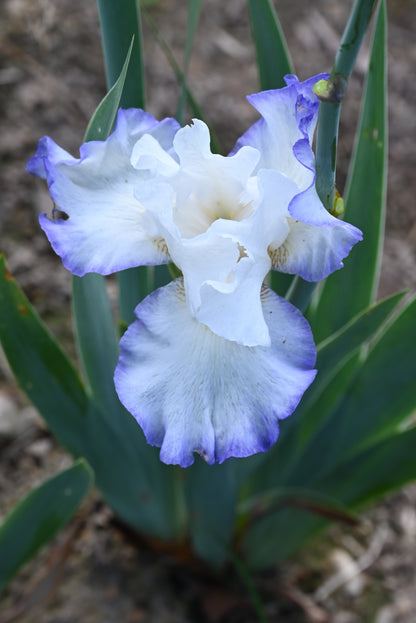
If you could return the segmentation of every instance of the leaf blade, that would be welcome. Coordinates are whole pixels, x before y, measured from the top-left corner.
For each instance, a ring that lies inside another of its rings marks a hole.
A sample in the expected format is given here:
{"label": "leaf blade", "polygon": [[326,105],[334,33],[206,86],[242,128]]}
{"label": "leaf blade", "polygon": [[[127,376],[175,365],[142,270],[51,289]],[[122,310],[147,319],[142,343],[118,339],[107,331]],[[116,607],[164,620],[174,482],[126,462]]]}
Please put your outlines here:
{"label": "leaf blade", "polygon": [[0,527],[0,593],[17,572],[22,565],[35,555],[37,551],[47,543],[73,516],[92,484],[93,476],[91,470],[84,460],[80,460],[70,468],[62,472],[28,494],[8,516]]}
{"label": "leaf blade", "polygon": [[88,398],[78,375],[68,358],[43,324],[35,311],[8,271],[3,256],[0,256],[0,338],[3,348],[12,370],[19,384],[36,407],[45,417],[54,433],[64,446],[76,455],[82,452],[81,430],[83,425],[83,417],[87,408]]}
{"label": "leaf blade", "polygon": [[261,3],[256,0],[248,0],[248,4],[253,37],[255,43],[261,90],[277,89],[285,86],[284,75],[295,73],[288,48],[276,13],[270,0],[263,0]]}
{"label": "leaf blade", "polygon": [[123,0],[123,2],[115,2],[111,0],[97,0],[98,6],[108,90],[115,84],[121,72],[127,52],[134,36],[134,42],[131,55],[131,60],[126,77],[121,103],[121,107],[126,108],[134,107],[145,109],[145,88],[142,43],[140,4],[134,0]]}
{"label": "leaf blade", "polygon": [[123,66],[119,76],[114,84],[106,95],[102,100],[96,109],[88,125],[84,139],[85,142],[95,140],[105,140],[112,130],[120,104],[125,84],[129,64],[134,42],[133,37]]}

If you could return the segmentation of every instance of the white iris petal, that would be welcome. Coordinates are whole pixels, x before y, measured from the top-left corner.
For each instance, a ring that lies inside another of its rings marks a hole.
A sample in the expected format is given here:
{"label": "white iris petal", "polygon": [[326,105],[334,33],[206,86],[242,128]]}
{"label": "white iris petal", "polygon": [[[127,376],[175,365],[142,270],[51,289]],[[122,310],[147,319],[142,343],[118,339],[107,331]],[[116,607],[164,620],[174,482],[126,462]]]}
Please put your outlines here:
{"label": "white iris petal", "polygon": [[289,203],[290,218],[288,222],[290,230],[286,240],[276,239],[270,243],[270,252],[273,269],[292,274],[296,274],[309,281],[319,281],[343,266],[342,260],[348,255],[353,245],[362,239],[362,233],[357,228],[330,215],[321,202],[315,190],[315,159],[311,146],[318,114],[318,98],[313,92],[313,86],[318,80],[328,76],[320,75],[300,83],[295,76],[286,76],[288,86],[282,89],[266,91],[249,96],[249,100],[262,116],[237,142],[232,154],[243,146],[254,146],[261,155],[256,171],[260,175],[263,169],[278,172],[291,180],[295,187],[292,198]]}
{"label": "white iris petal", "polygon": [[179,464],[184,467],[193,463],[193,452],[199,453],[208,463],[221,462],[232,456],[241,457],[267,450],[277,439],[279,431],[279,420],[290,415],[314,377],[315,349],[309,325],[298,310],[268,289],[262,290],[261,303],[271,337],[271,347],[247,347],[217,336],[189,314],[182,280],[177,280],[148,296],[136,309],[137,321],[131,325],[121,340],[121,353],[115,376],[116,387],[121,400],[141,425],[149,443],[161,447],[160,457],[164,462]]}
{"label": "white iris petal", "polygon": [[[289,178],[274,171],[262,171],[257,178],[251,175],[259,157],[257,149],[244,147],[232,157],[224,157],[210,153],[209,132],[203,121],[194,121],[193,125],[179,130],[173,142],[179,158],[179,167],[175,174],[172,170],[165,176],[165,185],[143,184],[136,190],[136,198],[161,225],[161,232],[173,261],[183,272],[189,310],[194,317],[220,336],[247,346],[270,345],[270,338],[260,302],[260,293],[263,281],[270,269],[269,245],[276,239],[283,243],[288,234],[289,204],[298,188]],[[137,151],[144,139],[135,146]]]}
{"label": "white iris petal", "polygon": [[[46,136],[40,143],[37,153],[28,164],[28,170],[47,179],[51,195],[63,219],[51,220],[44,213],[40,217],[40,223],[55,250],[62,258],[64,264],[72,273],[81,276],[88,272],[107,274],[135,266],[150,264],[161,264],[171,261],[166,246],[161,238],[157,219],[149,216],[134,195],[135,187],[155,177],[162,153],[177,167],[175,161],[165,150],[172,150],[174,135],[179,126],[175,120],[167,119],[159,123],[149,114],[139,110],[119,110],[115,130],[106,141],[94,141],[86,143],[80,149],[80,159],[75,159]],[[131,163],[132,152],[142,137],[147,139],[147,151],[142,163],[135,167]],[[166,161],[162,170],[166,172]]]}

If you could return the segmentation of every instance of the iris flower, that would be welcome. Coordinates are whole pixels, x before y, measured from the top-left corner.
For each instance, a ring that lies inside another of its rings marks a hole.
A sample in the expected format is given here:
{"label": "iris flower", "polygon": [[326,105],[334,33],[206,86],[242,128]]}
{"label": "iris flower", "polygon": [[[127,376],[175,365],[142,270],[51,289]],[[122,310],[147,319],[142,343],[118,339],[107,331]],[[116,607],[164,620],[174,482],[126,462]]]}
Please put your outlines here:
{"label": "iris flower", "polygon": [[121,401],[140,424],[149,443],[160,447],[160,460],[186,467],[193,463],[195,452],[210,464],[267,450],[278,439],[279,421],[292,413],[315,376],[316,352],[309,324],[298,310],[266,286],[264,280],[271,269],[301,276],[305,280],[318,281],[341,267],[352,246],[362,238],[360,230],[328,214],[316,194],[314,156],[311,145],[317,118],[318,101],[311,88],[322,74],[303,82],[289,75],[286,88],[258,93],[247,98],[262,116],[239,140],[229,157],[211,153],[209,130],[200,119],[181,129],[173,118],[158,122],[150,114],[137,109],[119,110],[115,130],[106,141],[84,143],[76,160],[47,137],[42,138],[35,156],[28,162],[28,171],[46,179],[55,207],[52,219],[42,213],[39,222],[64,265],[75,275],[96,272],[105,275],[131,267],[174,262],[184,275],[150,294],[135,309],[136,319],[121,338],[119,362],[115,371],[115,386]]}

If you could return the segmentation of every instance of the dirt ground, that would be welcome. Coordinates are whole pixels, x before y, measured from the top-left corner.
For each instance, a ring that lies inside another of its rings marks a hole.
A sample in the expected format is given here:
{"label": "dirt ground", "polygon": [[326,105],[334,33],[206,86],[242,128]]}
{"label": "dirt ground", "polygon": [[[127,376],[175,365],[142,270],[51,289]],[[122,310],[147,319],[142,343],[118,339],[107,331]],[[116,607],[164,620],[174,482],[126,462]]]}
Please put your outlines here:
{"label": "dirt ground", "polygon": [[[42,135],[49,135],[76,156],[88,119],[106,90],[95,0],[1,0],[0,5],[0,211],[1,251],[5,252],[12,272],[53,332],[73,355],[69,315],[70,277],[51,250],[38,225],[36,216],[50,206],[49,194],[41,182],[25,173],[25,165]],[[74,521],[39,557],[19,574],[0,603],[0,623],[112,623],[116,620],[128,623],[250,623],[257,620],[246,591],[231,573],[215,578],[205,570],[189,568],[166,555],[131,541],[96,493],[89,498]],[[314,623],[411,623],[416,620],[416,489],[413,484],[366,514],[360,527],[352,531],[335,527],[326,537],[312,546],[297,560],[255,578],[269,622]],[[380,296],[408,287],[416,290],[415,131],[416,82],[412,78],[416,61],[416,10],[414,0],[389,1],[389,103],[390,137],[387,223]],[[244,96],[259,89],[245,0],[205,0],[189,72],[190,85],[226,152],[242,132],[257,118]],[[14,384],[4,359],[0,359],[0,518],[27,491],[72,462],[48,434],[35,410],[24,401]],[[340,0],[280,0],[276,5],[300,79],[329,70],[352,2]],[[175,114],[178,91],[176,79],[145,21],[144,26],[148,110],[159,118]],[[368,54],[368,37],[350,82],[343,111],[339,157],[338,187],[343,190]],[[188,3],[183,0],[160,0],[145,9],[180,62],[183,53]]]}

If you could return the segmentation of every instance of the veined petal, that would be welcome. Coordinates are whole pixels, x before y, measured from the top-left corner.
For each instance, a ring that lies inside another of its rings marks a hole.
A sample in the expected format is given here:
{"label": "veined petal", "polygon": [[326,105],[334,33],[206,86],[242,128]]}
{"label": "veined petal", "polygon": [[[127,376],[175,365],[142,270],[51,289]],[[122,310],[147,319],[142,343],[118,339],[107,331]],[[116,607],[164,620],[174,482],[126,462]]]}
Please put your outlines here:
{"label": "veined petal", "polygon": [[83,144],[80,150],[80,159],[75,159],[60,148],[48,137],[41,139],[37,152],[28,164],[28,171],[47,178],[50,193],[58,210],[65,214],[54,211],[55,220],[49,220],[45,214],[40,215],[40,222],[54,249],[62,258],[64,265],[75,274],[81,276],[88,272],[107,274],[137,265],[166,263],[170,260],[167,248],[160,236],[157,221],[147,214],[134,195],[134,188],[155,175],[152,170],[134,167],[131,163],[131,156],[134,146],[144,133],[152,135],[159,150],[165,148],[172,151],[173,137],[179,126],[175,120],[167,119],[160,123],[150,114],[137,109],[119,110],[115,130],[106,141],[93,141]]}
{"label": "veined petal", "polygon": [[189,466],[194,462],[193,452],[199,453],[209,464],[225,461],[229,457],[242,457],[265,451],[276,441],[279,433],[279,420],[288,416],[294,411],[302,395],[315,376],[314,366],[316,354],[309,325],[298,310],[267,288],[262,290],[261,302],[271,338],[271,347],[247,347],[217,336],[190,315],[186,304],[183,282],[179,279],[149,295],[136,309],[137,320],[131,325],[122,338],[120,359],[115,373],[115,385],[121,401],[139,422],[149,443],[161,447],[160,457],[163,462]]}

